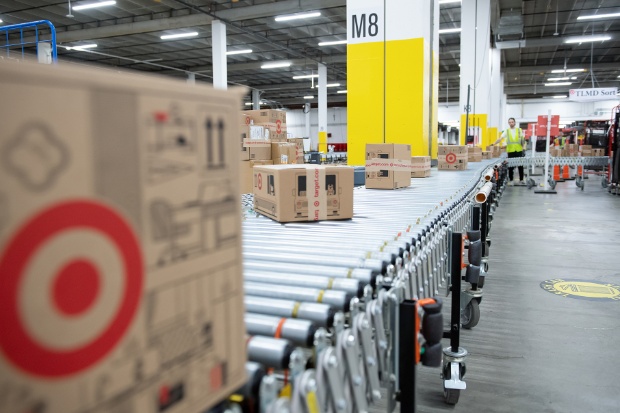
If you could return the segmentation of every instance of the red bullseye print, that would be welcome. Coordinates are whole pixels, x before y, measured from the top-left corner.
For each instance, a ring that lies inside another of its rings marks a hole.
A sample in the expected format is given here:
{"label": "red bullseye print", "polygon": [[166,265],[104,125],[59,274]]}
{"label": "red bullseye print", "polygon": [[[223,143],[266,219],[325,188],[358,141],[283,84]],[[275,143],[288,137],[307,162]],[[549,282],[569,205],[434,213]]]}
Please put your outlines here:
{"label": "red bullseye print", "polygon": [[91,307],[98,295],[100,288],[100,276],[96,267],[88,261],[83,259],[78,259],[70,262],[58,272],[53,285],[53,301],[59,312],[67,316],[76,316],[86,311]]}
{"label": "red bullseye print", "polygon": [[454,153],[450,153],[446,155],[446,162],[451,164],[455,162],[456,162],[457,157],[456,156]]}
{"label": "red bullseye print", "polygon": [[[53,205],[35,215],[18,228],[0,253],[0,351],[14,367],[29,375],[51,378],[60,378],[79,373],[99,362],[114,349],[125,336],[135,317],[142,296],[144,270],[140,246],[131,226],[117,211],[106,205],[88,200],[73,200]],[[69,244],[61,251],[68,256],[53,259],[46,255],[46,248],[70,234],[78,239],[84,231],[95,234],[106,246],[115,251],[119,271],[108,273],[85,255],[92,253],[95,258],[98,251],[79,252],[80,245]],[[54,337],[47,336],[44,328],[29,324],[25,320],[42,319],[48,313],[52,313],[69,333],[76,320],[88,319],[97,307],[103,308],[105,317],[94,318],[103,320],[84,341],[71,342],[71,334],[66,337],[64,346],[53,345]],[[111,285],[113,278],[120,288],[113,289],[111,294],[118,294],[114,306],[98,305],[104,284]],[[31,291],[33,285],[45,286],[49,303],[29,302],[37,295]],[[29,268],[34,261],[59,263],[49,268],[49,273],[33,272]],[[42,281],[46,278],[52,280],[47,284]],[[26,316],[24,308],[30,309]]]}

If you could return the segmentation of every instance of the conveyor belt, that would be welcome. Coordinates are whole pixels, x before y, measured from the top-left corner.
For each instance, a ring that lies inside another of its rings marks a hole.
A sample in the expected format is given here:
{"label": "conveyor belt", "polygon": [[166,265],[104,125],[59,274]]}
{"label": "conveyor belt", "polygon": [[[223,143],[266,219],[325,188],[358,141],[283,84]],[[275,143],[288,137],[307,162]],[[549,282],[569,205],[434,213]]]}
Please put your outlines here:
{"label": "conveyor belt", "polygon": [[[251,334],[263,331],[273,338],[274,324],[286,317],[308,320],[320,327],[311,346],[320,357],[314,362],[323,367],[317,371],[317,382],[335,393],[330,397],[353,397],[352,406],[361,406],[365,403],[356,391],[346,393],[337,383],[328,379],[332,357],[340,372],[350,370],[344,384],[360,375],[369,387],[367,395],[379,393],[379,381],[371,377],[384,377],[380,387],[388,389],[386,411],[393,411],[398,383],[387,379],[398,374],[398,303],[404,299],[419,299],[445,294],[450,284],[449,252],[452,232],[459,233],[470,229],[475,194],[484,183],[483,175],[500,162],[496,159],[471,164],[466,171],[433,171],[431,178],[413,179],[410,187],[397,190],[379,190],[362,187],[354,189],[354,216],[351,220],[311,222],[280,223],[253,212],[251,195],[244,195],[243,252],[246,281],[246,310],[262,315],[247,315],[255,318]],[[363,356],[375,361],[362,372],[354,361]],[[302,332],[294,344],[308,347],[312,341]],[[269,358],[269,354],[261,355],[273,363],[280,359],[282,368],[286,368],[281,352]],[[324,351],[335,346],[333,355]],[[260,346],[263,353],[270,351],[268,347]],[[368,402],[372,404],[378,401],[369,396]]]}

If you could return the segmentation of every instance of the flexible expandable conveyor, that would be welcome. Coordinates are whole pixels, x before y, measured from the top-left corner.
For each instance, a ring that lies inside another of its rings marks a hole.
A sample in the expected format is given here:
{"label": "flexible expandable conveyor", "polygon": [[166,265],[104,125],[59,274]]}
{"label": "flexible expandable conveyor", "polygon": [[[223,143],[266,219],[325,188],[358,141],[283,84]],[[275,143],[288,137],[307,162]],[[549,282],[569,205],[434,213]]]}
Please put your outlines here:
{"label": "flexible expandable conveyor", "polygon": [[[397,190],[354,188],[354,217],[350,220],[310,222],[280,223],[253,212],[251,195],[244,195],[243,252],[247,333],[252,337],[248,345],[250,362],[261,363],[272,371],[260,374],[261,386],[254,385],[260,412],[275,412],[285,408],[293,412],[364,412],[383,398],[384,411],[393,413],[398,398],[403,411],[408,411],[415,398],[398,396],[415,392],[415,375],[409,374],[418,364],[441,367],[445,402],[455,404],[464,387],[464,362],[467,352],[459,343],[460,327],[471,328],[478,322],[480,301],[488,263],[490,221],[505,185],[505,163],[495,159],[471,164],[465,171],[433,171],[431,178],[412,179],[410,187]],[[450,330],[444,331],[440,296],[451,294]],[[289,382],[293,389],[284,396],[282,390]],[[441,338],[450,340],[449,347],[441,347]],[[248,370],[258,371],[253,363]]]}

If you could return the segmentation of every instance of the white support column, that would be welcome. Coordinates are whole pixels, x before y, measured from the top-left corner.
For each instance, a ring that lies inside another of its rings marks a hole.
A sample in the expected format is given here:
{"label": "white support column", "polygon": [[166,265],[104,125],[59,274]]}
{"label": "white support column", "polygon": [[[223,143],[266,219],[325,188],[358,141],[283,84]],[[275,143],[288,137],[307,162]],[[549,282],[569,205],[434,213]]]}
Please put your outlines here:
{"label": "white support column", "polygon": [[477,0],[475,1],[462,1],[461,6],[461,45],[460,102],[461,110],[466,105],[467,91],[467,86],[471,85],[473,91],[471,99],[472,112],[479,114],[488,114],[489,104],[488,92],[489,88],[489,52],[490,46],[489,42],[490,32],[490,0]]}
{"label": "white support column", "polygon": [[50,43],[48,42],[39,42],[37,45],[37,54],[38,62],[40,63],[47,64],[51,64],[52,62],[52,47]]}
{"label": "white support column", "polygon": [[501,130],[503,126],[502,119],[502,111],[503,83],[503,77],[501,74],[501,50],[495,48],[491,50],[491,57],[492,55],[490,72],[491,86],[491,103],[489,106],[489,126],[496,127]]}
{"label": "white support column", "polygon": [[191,72],[188,72],[187,75],[187,83],[190,84],[195,84],[195,74]]}
{"label": "white support column", "polygon": [[327,75],[327,69],[325,65],[318,63],[318,75],[319,73],[318,82],[318,150],[320,151],[327,152]]}
{"label": "white support column", "polygon": [[312,146],[312,139],[310,139],[310,120],[311,104],[309,103],[305,103],[304,105],[305,121],[305,133],[303,137],[305,138],[309,138],[310,140],[311,148]]}
{"label": "white support column", "polygon": [[252,109],[255,110],[259,110],[260,108],[260,91],[256,89],[253,89],[252,92]]}
{"label": "white support column", "polygon": [[222,89],[227,89],[227,63],[226,52],[227,48],[226,43],[226,27],[224,23],[218,20],[212,20],[212,47],[213,69],[213,84],[215,88]]}

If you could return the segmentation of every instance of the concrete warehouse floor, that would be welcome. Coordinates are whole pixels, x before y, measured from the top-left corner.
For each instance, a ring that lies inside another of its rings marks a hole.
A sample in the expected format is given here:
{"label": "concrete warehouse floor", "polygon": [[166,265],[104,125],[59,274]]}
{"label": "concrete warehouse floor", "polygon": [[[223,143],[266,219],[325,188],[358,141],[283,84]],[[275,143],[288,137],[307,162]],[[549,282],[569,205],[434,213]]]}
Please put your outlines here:
{"label": "concrete warehouse floor", "polygon": [[[466,377],[467,389],[461,392],[459,403],[455,406],[444,405],[439,369],[419,367],[418,412],[538,412],[553,413],[610,412],[619,410],[620,381],[618,377],[620,336],[620,301],[579,299],[553,294],[542,289],[541,282],[560,278],[620,285],[620,197],[610,195],[600,186],[600,177],[590,177],[582,193],[571,180],[557,185],[558,195],[536,194],[524,187],[510,187],[506,189],[491,229],[490,271],[486,280],[479,324],[471,330],[462,330],[461,345],[469,351]],[[444,318],[450,313],[445,308]]]}

